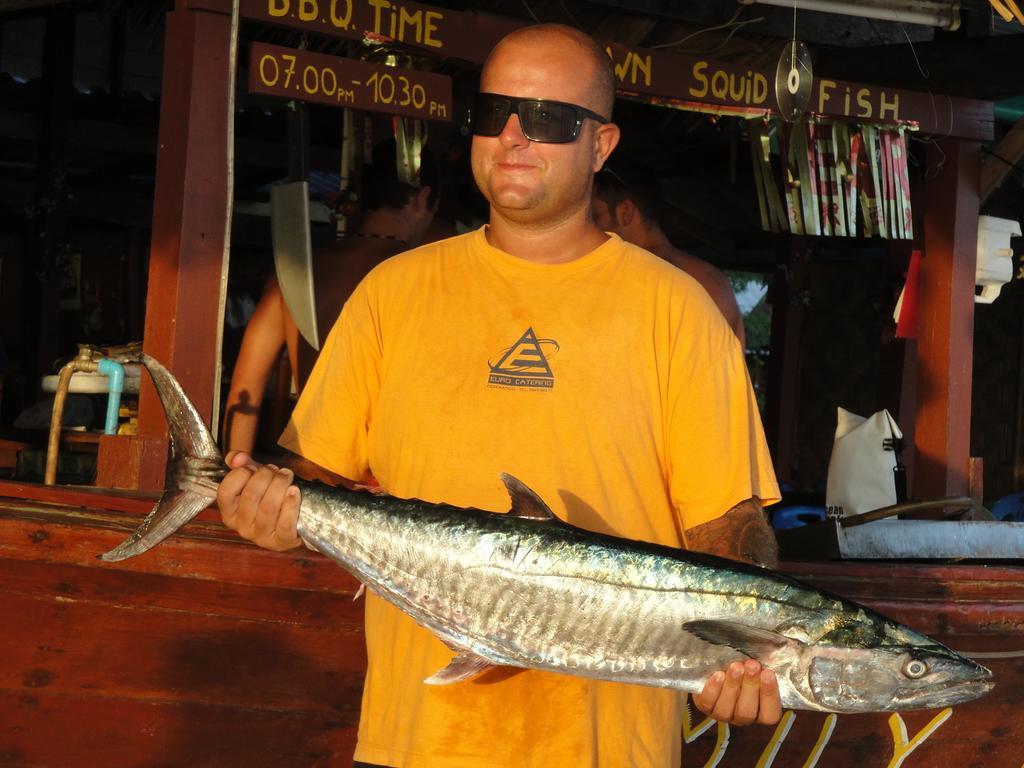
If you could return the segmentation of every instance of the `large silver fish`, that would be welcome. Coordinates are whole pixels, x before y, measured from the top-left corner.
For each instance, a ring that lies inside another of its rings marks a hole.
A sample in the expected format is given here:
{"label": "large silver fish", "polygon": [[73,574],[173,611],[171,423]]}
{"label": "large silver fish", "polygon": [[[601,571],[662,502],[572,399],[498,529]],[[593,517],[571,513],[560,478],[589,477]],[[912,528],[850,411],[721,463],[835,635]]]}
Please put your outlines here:
{"label": "large silver fish", "polygon": [[[365,585],[431,630],[457,652],[451,663],[425,681],[432,684],[454,683],[496,665],[548,670],[607,680],[699,691],[710,674],[734,660],[752,657],[776,672],[785,708],[847,713],[943,707],[974,699],[992,689],[990,671],[923,635],[856,604],[771,571],[712,556],[592,533],[559,521],[539,497],[515,478],[502,476],[512,499],[510,512],[502,514],[348,491],[302,481],[298,531],[303,540],[350,571]],[[113,562],[137,555],[157,544],[205,508],[225,470],[223,460],[203,422],[171,374],[157,360],[143,356],[168,416],[172,448],[165,495],[136,532],[102,559]]]}

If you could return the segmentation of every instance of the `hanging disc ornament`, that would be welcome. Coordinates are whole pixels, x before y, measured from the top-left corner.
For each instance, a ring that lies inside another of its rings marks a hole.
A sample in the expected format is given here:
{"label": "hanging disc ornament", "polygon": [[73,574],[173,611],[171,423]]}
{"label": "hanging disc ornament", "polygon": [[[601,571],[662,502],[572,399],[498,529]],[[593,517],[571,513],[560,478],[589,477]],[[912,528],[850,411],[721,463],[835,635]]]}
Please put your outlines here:
{"label": "hanging disc ornament", "polygon": [[809,51],[803,42],[794,39],[786,43],[780,54],[776,70],[775,85],[776,103],[780,114],[787,122],[792,122],[800,118],[805,112],[810,101],[813,75],[811,58]]}

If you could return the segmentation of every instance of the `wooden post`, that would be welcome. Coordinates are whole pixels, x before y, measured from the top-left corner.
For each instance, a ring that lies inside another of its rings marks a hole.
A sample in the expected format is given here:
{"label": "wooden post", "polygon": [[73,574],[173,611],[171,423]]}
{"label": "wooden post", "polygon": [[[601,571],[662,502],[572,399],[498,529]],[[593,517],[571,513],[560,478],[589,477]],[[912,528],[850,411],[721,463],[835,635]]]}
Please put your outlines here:
{"label": "wooden post", "polygon": [[1024,118],[1020,118],[1015,124],[1000,140],[992,154],[988,155],[982,164],[980,190],[981,202],[987,202],[1003,182],[1013,168],[1024,156]]}
{"label": "wooden post", "polygon": [[925,184],[924,249],[920,277],[920,336],[917,347],[916,463],[913,495],[917,500],[964,495],[968,492],[968,464],[970,449],[975,274],[979,204],[980,150],[978,142],[952,139],[928,145],[927,167],[936,173]]}
{"label": "wooden post", "polygon": [[[217,345],[219,288],[222,270],[226,184],[227,59],[231,19],[223,14],[183,9],[180,1],[178,9],[167,14],[165,52],[144,339],[144,350],[162,362],[173,372],[208,423],[212,410]],[[130,467],[129,476],[99,473],[97,485],[116,487],[159,488],[163,485],[167,439],[165,419],[154,389],[144,375],[139,410],[139,435],[133,439],[107,438],[100,446],[115,461],[100,459],[99,467]]]}
{"label": "wooden post", "polygon": [[[878,407],[887,408],[894,417],[903,435],[904,447],[902,455],[908,490],[913,487],[917,361],[917,338],[897,338],[895,324],[885,323],[881,339],[879,369]],[[890,240],[887,247],[890,266],[898,275],[901,284],[908,267],[912,249],[917,249],[917,245],[908,241]],[[924,190],[915,188],[912,192],[912,200],[923,200]],[[882,299],[886,306],[891,306],[896,296],[887,293]],[[923,225],[919,215],[915,219],[915,231],[921,233]]]}
{"label": "wooden post", "polygon": [[782,237],[778,249],[778,259],[782,267],[776,271],[769,292],[769,300],[772,306],[771,337],[768,377],[768,394],[765,418],[766,435],[773,458],[776,475],[780,481],[792,482],[799,414],[800,365],[799,357],[804,311],[801,295],[805,288],[806,257],[803,239]]}

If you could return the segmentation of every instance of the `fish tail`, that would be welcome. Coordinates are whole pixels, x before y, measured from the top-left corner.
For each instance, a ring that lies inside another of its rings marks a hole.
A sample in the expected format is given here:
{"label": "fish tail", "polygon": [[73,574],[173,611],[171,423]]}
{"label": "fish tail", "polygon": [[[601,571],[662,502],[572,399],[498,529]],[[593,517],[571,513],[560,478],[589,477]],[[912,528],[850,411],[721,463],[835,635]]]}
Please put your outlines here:
{"label": "fish tail", "polygon": [[151,356],[143,354],[138,360],[150,374],[167,418],[170,440],[170,457],[165,480],[165,490],[155,507],[129,538],[113,549],[100,556],[103,561],[116,562],[142,554],[161,542],[195,517],[216,498],[217,485],[226,472],[223,458],[206,425],[178,382],[166,368]]}

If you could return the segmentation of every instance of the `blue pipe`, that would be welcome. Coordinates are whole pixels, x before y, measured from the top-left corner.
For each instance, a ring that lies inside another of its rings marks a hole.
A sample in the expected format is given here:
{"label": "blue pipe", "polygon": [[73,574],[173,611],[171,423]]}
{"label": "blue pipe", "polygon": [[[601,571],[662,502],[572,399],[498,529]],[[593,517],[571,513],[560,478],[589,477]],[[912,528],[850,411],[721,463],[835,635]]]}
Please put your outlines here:
{"label": "blue pipe", "polygon": [[109,359],[101,359],[98,364],[98,372],[108,376],[108,399],[104,433],[108,435],[113,435],[117,433],[120,401],[124,385],[124,369],[121,364]]}

